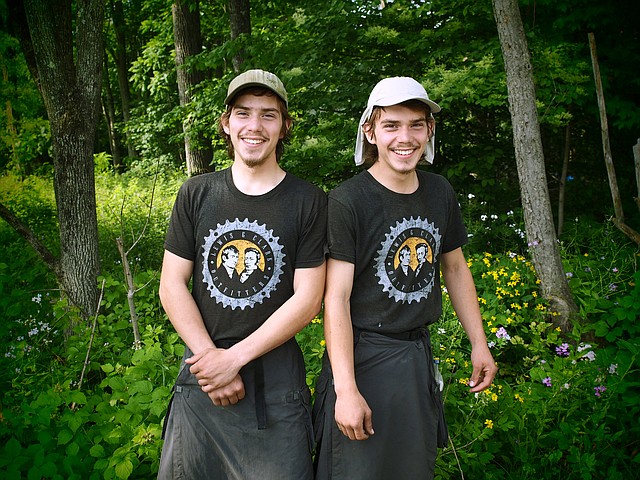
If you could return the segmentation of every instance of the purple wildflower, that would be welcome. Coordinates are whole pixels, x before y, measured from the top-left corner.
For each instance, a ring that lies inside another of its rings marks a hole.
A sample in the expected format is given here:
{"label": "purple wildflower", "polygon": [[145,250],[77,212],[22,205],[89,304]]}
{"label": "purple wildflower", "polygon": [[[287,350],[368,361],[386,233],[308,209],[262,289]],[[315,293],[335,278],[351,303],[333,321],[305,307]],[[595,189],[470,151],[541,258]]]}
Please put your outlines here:
{"label": "purple wildflower", "polygon": [[510,335],[509,335],[504,327],[500,327],[497,331],[496,333],[496,337],[499,338],[503,338],[506,340],[510,340]]}
{"label": "purple wildflower", "polygon": [[594,387],[594,393],[596,397],[601,397],[601,395],[605,390],[606,392],[606,387],[601,385]]}
{"label": "purple wildflower", "polygon": [[568,343],[564,343],[559,346],[555,348],[556,353],[558,356],[562,356],[566,357],[569,356],[569,345]]}
{"label": "purple wildflower", "polygon": [[551,377],[547,377],[543,379],[542,382],[545,386],[550,387],[552,386],[552,382]]}

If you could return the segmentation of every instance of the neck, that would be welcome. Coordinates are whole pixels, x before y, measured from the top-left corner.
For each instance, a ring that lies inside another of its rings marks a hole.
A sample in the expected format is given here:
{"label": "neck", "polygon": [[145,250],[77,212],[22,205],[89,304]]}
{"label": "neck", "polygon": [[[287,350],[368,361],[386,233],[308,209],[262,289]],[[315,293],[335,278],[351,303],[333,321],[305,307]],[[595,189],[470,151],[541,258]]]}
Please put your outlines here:
{"label": "neck", "polygon": [[415,192],[419,186],[419,182],[417,174],[415,170],[411,170],[406,172],[389,171],[383,168],[379,168],[379,162],[377,162],[369,168],[368,171],[374,178],[378,182],[388,189],[396,193],[403,194],[410,194]]}
{"label": "neck", "polygon": [[233,181],[236,188],[246,195],[262,195],[269,192],[279,184],[286,176],[286,172],[275,162],[269,162],[258,166],[250,167],[240,160],[235,160],[231,168]]}

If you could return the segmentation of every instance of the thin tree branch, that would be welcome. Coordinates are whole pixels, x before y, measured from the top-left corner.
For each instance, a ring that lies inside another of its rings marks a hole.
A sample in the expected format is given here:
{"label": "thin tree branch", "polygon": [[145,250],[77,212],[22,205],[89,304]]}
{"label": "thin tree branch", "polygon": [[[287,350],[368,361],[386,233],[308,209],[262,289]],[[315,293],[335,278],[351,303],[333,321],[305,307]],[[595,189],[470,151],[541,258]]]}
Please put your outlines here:
{"label": "thin tree branch", "polygon": [[[93,321],[90,339],[86,354],[85,359],[78,384],[78,390],[81,389],[87,367],[89,363],[90,354],[95,335],[95,330],[97,325],[97,321],[101,303],[103,297],[106,280],[107,279],[103,279],[99,297]],[[76,405],[75,401],[71,406],[71,409],[74,410]]]}
{"label": "thin tree branch", "polygon": [[59,280],[61,277],[61,269],[59,260],[35,235],[28,226],[27,226],[5,206],[0,203],[0,217],[4,219],[20,236],[28,242],[41,258],[54,273]]}

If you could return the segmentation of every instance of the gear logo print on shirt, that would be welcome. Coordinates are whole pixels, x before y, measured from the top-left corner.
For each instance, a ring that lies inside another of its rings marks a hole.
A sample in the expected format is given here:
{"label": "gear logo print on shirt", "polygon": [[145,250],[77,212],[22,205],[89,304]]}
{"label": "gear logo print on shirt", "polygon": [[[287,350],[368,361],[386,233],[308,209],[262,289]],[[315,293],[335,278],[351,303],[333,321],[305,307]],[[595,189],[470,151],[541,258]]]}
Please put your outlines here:
{"label": "gear logo print on shirt", "polygon": [[211,229],[209,235],[204,238],[203,253],[203,282],[207,284],[211,297],[226,308],[237,309],[252,308],[270,296],[280,281],[283,270],[285,256],[278,237],[264,225],[258,225],[256,221],[250,222],[246,219],[242,221],[237,219],[233,221],[226,221],[224,225],[218,224],[215,230]]}
{"label": "gear logo print on shirt", "polygon": [[436,274],[434,256],[439,252],[441,237],[439,230],[434,224],[420,218],[412,218],[396,223],[396,227],[391,227],[390,233],[386,234],[375,261],[376,275],[385,292],[397,302],[418,302],[428,297],[433,288]]}

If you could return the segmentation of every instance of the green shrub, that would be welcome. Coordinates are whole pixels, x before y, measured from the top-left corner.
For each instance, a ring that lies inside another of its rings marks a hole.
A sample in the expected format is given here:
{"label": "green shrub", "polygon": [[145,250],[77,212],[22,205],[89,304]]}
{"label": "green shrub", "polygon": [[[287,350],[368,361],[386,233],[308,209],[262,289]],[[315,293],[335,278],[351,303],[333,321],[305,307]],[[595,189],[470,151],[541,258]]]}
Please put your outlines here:
{"label": "green shrub", "polygon": [[[609,289],[609,306],[598,315],[582,319],[584,325],[576,325],[571,335],[564,336],[552,323],[544,302],[537,296],[537,281],[531,264],[521,255],[470,255],[469,263],[476,280],[489,343],[500,370],[491,388],[480,394],[469,395],[467,384],[471,371],[468,346],[464,332],[447,301],[444,319],[432,329],[433,343],[440,356],[440,366],[446,380],[445,403],[451,438],[450,446],[442,450],[438,460],[438,478],[470,478],[497,479],[507,478],[574,479],[607,478],[612,479],[633,478],[640,436],[637,421],[639,410],[637,388],[640,384],[638,357],[637,320],[640,316],[640,275],[629,286],[633,289]],[[572,279],[590,278],[593,269],[577,269]],[[618,272],[605,271],[598,284],[607,284]],[[583,265],[584,256],[565,258],[570,265]],[[596,333],[593,341],[585,342],[585,334],[592,330]]]}
{"label": "green shrub", "polygon": [[[477,204],[471,228],[468,262],[475,278],[488,340],[501,370],[490,389],[478,395],[469,394],[467,382],[471,372],[469,344],[445,293],[443,318],[431,328],[432,341],[445,381],[445,406],[452,442],[440,452],[436,468],[438,479],[616,479],[637,478],[640,444],[639,346],[640,276],[637,270],[638,253],[611,224],[597,225],[580,221],[568,222],[560,245],[569,283],[581,312],[571,334],[563,335],[556,327],[544,301],[538,295],[539,286],[521,235],[519,214],[508,212],[484,219],[480,213],[484,205]],[[0,224],[0,306],[0,333],[4,340],[0,353],[0,476],[7,479],[154,478],[162,446],[161,427],[184,347],[162,311],[157,294],[164,234],[176,192],[184,176],[159,175],[157,181],[128,174],[119,176],[99,172],[96,183],[103,287],[100,315],[84,324],[59,298],[54,279],[25,242],[4,223]],[[35,178],[2,177],[2,199],[56,251],[57,229],[51,183]],[[313,389],[325,348],[321,314],[297,336],[307,364],[307,383]],[[136,289],[134,298],[142,339],[135,345],[121,261],[115,241],[122,237],[132,267]],[[489,247],[494,252],[511,243],[514,253],[483,253]],[[69,337],[61,334],[73,319],[78,326]]]}

